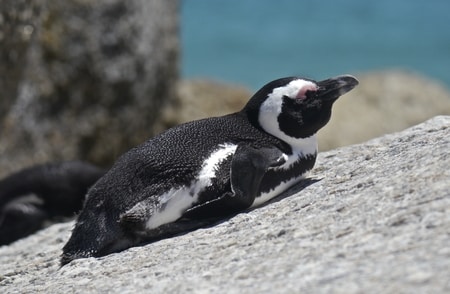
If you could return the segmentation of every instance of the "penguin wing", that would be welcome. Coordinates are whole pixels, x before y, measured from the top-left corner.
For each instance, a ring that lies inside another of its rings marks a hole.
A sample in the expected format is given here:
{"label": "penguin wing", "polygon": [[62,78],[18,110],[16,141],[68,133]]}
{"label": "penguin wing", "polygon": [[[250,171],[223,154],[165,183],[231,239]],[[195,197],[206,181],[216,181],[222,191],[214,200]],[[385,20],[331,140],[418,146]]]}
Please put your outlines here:
{"label": "penguin wing", "polygon": [[271,147],[255,148],[248,145],[240,144],[237,148],[232,158],[231,165],[228,176],[231,183],[231,190],[215,196],[215,198],[202,202],[197,203],[190,208],[183,214],[183,218],[196,219],[201,219],[215,217],[219,217],[232,214],[248,208],[252,205],[259,191],[262,179],[267,170],[271,167],[278,167],[286,162],[283,152],[275,147]]}
{"label": "penguin wing", "polygon": [[[166,196],[149,196],[120,215],[119,220],[120,225],[128,232],[144,239],[154,238],[172,231],[180,232],[185,228],[198,227],[217,219],[236,213],[250,207],[259,192],[261,181],[268,168],[281,165],[285,162],[284,153],[275,147],[265,148],[255,148],[249,145],[239,144],[231,159],[231,163],[222,167],[229,169],[220,171],[220,184],[216,182],[211,188],[218,194],[211,195],[211,190],[209,196],[204,198],[200,196],[197,202],[190,204],[186,203],[192,200],[192,195],[186,196],[184,191],[175,189]],[[165,203],[160,200],[165,197],[172,199]]]}

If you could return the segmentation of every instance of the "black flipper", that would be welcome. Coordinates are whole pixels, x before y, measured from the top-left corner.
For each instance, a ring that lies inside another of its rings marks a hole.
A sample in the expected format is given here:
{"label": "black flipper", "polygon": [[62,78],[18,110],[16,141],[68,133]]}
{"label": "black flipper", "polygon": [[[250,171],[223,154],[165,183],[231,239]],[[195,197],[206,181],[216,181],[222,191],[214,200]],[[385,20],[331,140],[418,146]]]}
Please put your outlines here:
{"label": "black flipper", "polygon": [[212,200],[196,205],[189,209],[184,213],[183,217],[187,218],[198,219],[206,218],[229,215],[247,209],[252,205],[260,187],[261,181],[268,168],[279,166],[285,163],[282,151],[276,148],[262,148],[258,149],[245,145],[239,145],[232,159],[230,172],[231,184],[231,191],[225,193]]}
{"label": "black flipper", "polygon": [[257,149],[244,145],[240,145],[233,156],[230,169],[231,191],[225,193],[213,200],[196,205],[185,212],[180,220],[160,226],[149,231],[146,227],[147,222],[158,209],[159,205],[158,198],[152,197],[148,197],[124,213],[120,215],[120,224],[127,233],[135,237],[147,240],[156,238],[160,235],[171,235],[198,228],[218,220],[221,217],[227,216],[243,210],[251,206],[258,192],[262,178],[269,167],[273,167],[281,165],[285,162],[283,154],[279,149],[273,148],[265,148]]}

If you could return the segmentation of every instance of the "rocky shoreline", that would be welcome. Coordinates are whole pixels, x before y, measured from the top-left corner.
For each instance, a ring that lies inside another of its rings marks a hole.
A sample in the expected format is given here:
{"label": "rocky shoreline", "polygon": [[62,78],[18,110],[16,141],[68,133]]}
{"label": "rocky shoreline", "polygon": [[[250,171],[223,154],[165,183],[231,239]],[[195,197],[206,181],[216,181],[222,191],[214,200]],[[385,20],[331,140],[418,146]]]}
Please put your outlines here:
{"label": "rocky shoreline", "polygon": [[450,116],[440,116],[398,133],[386,135],[363,143],[320,153],[316,166],[307,180],[265,206],[239,214],[214,226],[100,258],[80,259],[60,268],[59,261],[62,246],[69,236],[73,222],[54,225],[32,236],[0,248],[0,287],[3,293],[84,293],[89,292],[134,293],[142,291],[156,293],[241,293],[246,290],[255,293],[329,292],[346,293],[445,293],[449,291],[450,245],[450,169]]}

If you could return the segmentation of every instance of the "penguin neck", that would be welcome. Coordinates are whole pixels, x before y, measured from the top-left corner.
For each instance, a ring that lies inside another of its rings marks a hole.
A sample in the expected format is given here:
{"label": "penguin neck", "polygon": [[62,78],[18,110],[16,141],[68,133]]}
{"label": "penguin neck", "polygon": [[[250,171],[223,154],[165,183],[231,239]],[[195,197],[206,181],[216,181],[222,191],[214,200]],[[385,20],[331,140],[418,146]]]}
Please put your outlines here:
{"label": "penguin neck", "polygon": [[307,137],[301,138],[292,137],[287,135],[280,130],[277,122],[267,124],[261,124],[260,114],[259,111],[254,110],[250,108],[245,108],[237,114],[246,118],[249,123],[258,129],[274,137],[290,147],[293,153],[299,154],[303,154],[305,156],[315,156],[318,151],[318,146],[316,132]]}
{"label": "penguin neck", "polygon": [[280,127],[277,117],[271,113],[260,111],[258,117],[258,123],[261,128],[266,132],[289,145],[292,149],[294,153],[302,154],[305,156],[312,155],[316,156],[318,148],[316,133],[312,133],[308,136],[302,137],[297,137],[286,134]]}
{"label": "penguin neck", "polygon": [[284,155],[286,162],[281,166],[274,169],[287,171],[292,169],[297,164],[301,164],[302,167],[311,166],[306,169],[302,173],[306,171],[311,169],[314,164],[318,152],[317,145],[317,141],[315,134],[307,138],[298,139],[296,142],[285,143],[290,146],[290,153]]}
{"label": "penguin neck", "polygon": [[302,156],[307,156],[311,155],[314,156],[316,155],[318,151],[318,147],[317,138],[316,134],[314,134],[309,137],[303,138],[297,138],[287,137],[289,138],[289,142],[284,141],[289,144],[293,150],[294,153],[298,153],[304,155]]}

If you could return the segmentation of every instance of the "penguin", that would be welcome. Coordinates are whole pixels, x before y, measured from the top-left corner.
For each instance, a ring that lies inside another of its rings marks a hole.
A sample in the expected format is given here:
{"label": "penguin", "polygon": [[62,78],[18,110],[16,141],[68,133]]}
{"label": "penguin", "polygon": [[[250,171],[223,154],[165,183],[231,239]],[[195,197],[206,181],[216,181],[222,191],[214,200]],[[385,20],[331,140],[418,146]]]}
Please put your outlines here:
{"label": "penguin", "polygon": [[42,228],[48,223],[58,222],[65,218],[74,217],[82,207],[84,198],[89,187],[95,183],[106,171],[89,163],[80,161],[65,161],[37,165],[22,169],[0,180],[0,245],[7,245],[19,239],[27,236]]}
{"label": "penguin", "polygon": [[357,79],[348,74],[320,81],[297,77],[281,78],[268,83],[255,93],[241,111],[220,117],[213,117],[182,124],[167,130],[120,156],[109,171],[88,191],[84,205],[61,255],[61,266],[77,258],[99,257],[153,240],[165,235],[171,235],[203,226],[217,220],[261,205],[300,181],[305,173],[313,168],[318,150],[316,134],[330,120],[333,103],[342,95],[353,89],[358,83]]}

